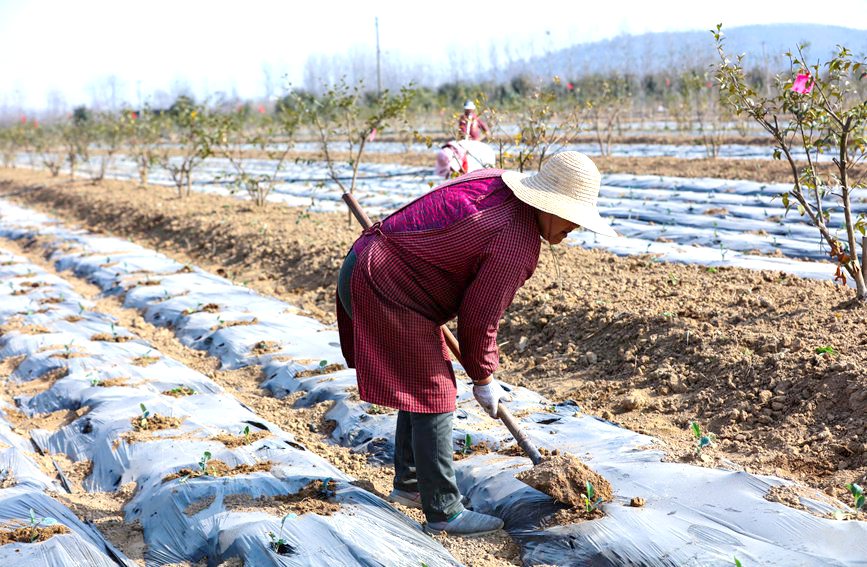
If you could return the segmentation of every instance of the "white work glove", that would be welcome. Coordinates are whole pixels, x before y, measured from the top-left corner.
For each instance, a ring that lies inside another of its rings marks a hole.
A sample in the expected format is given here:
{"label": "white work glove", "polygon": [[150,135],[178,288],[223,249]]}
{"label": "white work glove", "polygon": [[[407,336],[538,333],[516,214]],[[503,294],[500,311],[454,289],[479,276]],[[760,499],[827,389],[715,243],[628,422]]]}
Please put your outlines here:
{"label": "white work glove", "polygon": [[512,401],[511,396],[501,387],[497,381],[492,379],[488,384],[482,385],[474,384],[473,389],[473,395],[477,401],[488,414],[493,418],[497,418],[498,408],[499,401]]}

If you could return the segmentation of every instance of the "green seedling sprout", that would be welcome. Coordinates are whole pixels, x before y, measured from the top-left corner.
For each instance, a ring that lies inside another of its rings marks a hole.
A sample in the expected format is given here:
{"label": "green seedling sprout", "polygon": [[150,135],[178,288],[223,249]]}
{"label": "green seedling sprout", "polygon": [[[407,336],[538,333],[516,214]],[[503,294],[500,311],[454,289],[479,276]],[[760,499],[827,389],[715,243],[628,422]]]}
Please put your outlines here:
{"label": "green seedling sprout", "polygon": [[736,567],[743,567],[743,566],[740,560],[736,557],[734,557],[734,563]]}
{"label": "green seedling sprout", "polygon": [[815,349],[816,354],[821,354],[836,355],[837,353],[836,349],[832,346],[820,346]]}
{"label": "green seedling sprout", "polygon": [[100,385],[101,381],[99,378],[92,378],[90,381],[90,385],[93,387],[97,387]]}
{"label": "green seedling sprout", "polygon": [[707,270],[708,273],[716,273],[718,272],[718,268],[714,267],[708,267]]}
{"label": "green seedling sprout", "polygon": [[29,509],[30,519],[30,543],[35,542],[39,535],[35,530],[41,526],[49,527],[58,523],[56,519],[48,517],[44,517],[37,519],[35,512],[32,508]]}
{"label": "green seedling sprout", "polygon": [[110,323],[110,327],[112,335],[115,339],[117,336],[117,334],[115,329],[115,325],[112,321],[112,323]]}
{"label": "green seedling sprout", "polygon": [[148,418],[150,415],[149,411],[143,403],[140,403],[141,414],[140,421],[140,427],[143,429],[147,429],[148,425]]}
{"label": "green seedling sprout", "polygon": [[863,488],[859,485],[855,483],[847,483],[845,486],[853,496],[853,506],[857,513],[865,509],[865,493]]}
{"label": "green seedling sprout", "polygon": [[212,455],[209,451],[205,451],[200,459],[198,464],[201,471],[203,475],[207,475],[207,462],[211,459]]}
{"label": "green seedling sprout", "polygon": [[78,314],[81,315],[82,315],[85,310],[85,306],[82,303],[78,302],[79,310]]}
{"label": "green seedling sprout", "polygon": [[328,487],[332,480],[329,476],[328,478],[323,479],[321,489],[321,493],[324,498],[329,499],[335,496],[336,492]]}
{"label": "green seedling sprout", "polygon": [[472,439],[471,434],[467,433],[464,440],[464,445],[463,449],[462,454],[465,455],[469,452],[472,446]]}
{"label": "green seedling sprout", "polygon": [[595,489],[590,481],[586,481],[585,486],[586,494],[582,494],[582,498],[584,501],[585,511],[588,515],[594,512],[602,502],[602,498],[597,498],[595,491]]}
{"label": "green seedling sprout", "polygon": [[321,368],[325,368],[328,364],[327,360],[321,360],[319,363],[319,367]]}
{"label": "green seedling sprout", "polygon": [[712,445],[716,437],[715,435],[711,433],[703,434],[700,425],[694,420],[690,425],[690,429],[697,442],[696,450],[696,454],[700,454],[704,448]]}
{"label": "green seedling sprout", "polygon": [[241,433],[242,434],[243,434],[245,438],[245,444],[249,444],[250,442],[250,428],[247,424]]}
{"label": "green seedling sprout", "polygon": [[287,519],[297,517],[296,513],[289,513],[281,519],[279,537],[272,532],[268,532],[268,536],[270,540],[270,548],[277,554],[281,554],[291,553],[293,550],[288,541],[283,539],[283,533],[284,525]]}

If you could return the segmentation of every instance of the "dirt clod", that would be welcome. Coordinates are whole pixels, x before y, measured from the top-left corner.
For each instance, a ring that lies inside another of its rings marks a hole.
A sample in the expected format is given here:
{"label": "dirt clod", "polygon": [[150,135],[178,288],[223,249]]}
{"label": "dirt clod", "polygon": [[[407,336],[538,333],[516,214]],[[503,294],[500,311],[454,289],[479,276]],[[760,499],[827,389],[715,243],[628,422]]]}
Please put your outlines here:
{"label": "dirt clod", "polygon": [[209,459],[205,466],[205,470],[197,469],[184,468],[163,478],[163,482],[167,482],[179,478],[195,478],[205,476],[220,477],[235,476],[257,472],[265,472],[270,471],[273,465],[272,461],[263,461],[252,465],[248,464],[243,464],[232,467],[220,460],[216,459]]}
{"label": "dirt clod", "polygon": [[228,448],[236,448],[245,445],[254,443],[255,441],[271,436],[270,432],[261,430],[259,431],[252,432],[248,435],[238,435],[220,434],[211,438],[223,444]]}
{"label": "dirt clod", "polygon": [[276,516],[284,516],[289,513],[302,514],[311,513],[323,516],[331,515],[340,509],[340,504],[332,499],[337,486],[335,481],[330,480],[327,486],[323,484],[322,480],[315,479],[296,493],[256,498],[254,499],[247,495],[232,495],[227,497],[225,501],[226,508],[231,510],[248,511],[254,510],[261,511],[266,511]]}
{"label": "dirt clod", "polygon": [[334,363],[321,366],[314,369],[306,370],[302,370],[295,374],[296,378],[300,378],[313,376],[325,374],[342,370],[344,367],[342,364]]}
{"label": "dirt clod", "polygon": [[100,333],[92,336],[89,340],[96,341],[109,342],[120,343],[130,341],[135,337],[130,336],[126,336],[110,334],[106,333]]}
{"label": "dirt clod", "polygon": [[600,498],[604,501],[610,501],[612,497],[612,489],[608,481],[585,465],[572,455],[557,455],[543,460],[540,464],[518,474],[516,478],[536,489],[569,506],[583,506],[587,495],[586,483],[590,481],[595,491],[596,498]]}
{"label": "dirt clod", "polygon": [[169,417],[155,414],[143,419],[139,416],[132,418],[131,421],[134,431],[151,431],[177,428],[183,422],[183,418]]}
{"label": "dirt clod", "polygon": [[65,526],[61,525],[55,525],[44,527],[36,527],[24,526],[11,529],[0,528],[0,546],[12,543],[36,543],[45,541],[56,535],[69,533],[69,529]]}

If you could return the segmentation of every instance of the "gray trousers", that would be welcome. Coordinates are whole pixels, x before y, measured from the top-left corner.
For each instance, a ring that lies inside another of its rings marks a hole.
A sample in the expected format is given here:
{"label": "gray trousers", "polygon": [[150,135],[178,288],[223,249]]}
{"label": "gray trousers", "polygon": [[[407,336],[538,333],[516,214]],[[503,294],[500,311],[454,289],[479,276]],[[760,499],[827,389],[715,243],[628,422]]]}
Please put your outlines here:
{"label": "gray trousers", "polygon": [[[458,489],[453,465],[452,412],[434,414],[399,411],[396,425],[394,465],[395,469],[394,488],[404,491],[420,493],[423,511],[428,522],[440,522],[449,520],[464,509]],[[338,296],[348,315],[352,318],[351,297],[349,282],[356,262],[356,254],[351,251],[345,259],[338,276]]]}
{"label": "gray trousers", "polygon": [[394,462],[395,470],[394,487],[400,490],[420,493],[423,512],[429,522],[445,522],[464,510],[457,485],[453,464],[452,424],[453,412],[433,414],[399,411],[396,424]]}

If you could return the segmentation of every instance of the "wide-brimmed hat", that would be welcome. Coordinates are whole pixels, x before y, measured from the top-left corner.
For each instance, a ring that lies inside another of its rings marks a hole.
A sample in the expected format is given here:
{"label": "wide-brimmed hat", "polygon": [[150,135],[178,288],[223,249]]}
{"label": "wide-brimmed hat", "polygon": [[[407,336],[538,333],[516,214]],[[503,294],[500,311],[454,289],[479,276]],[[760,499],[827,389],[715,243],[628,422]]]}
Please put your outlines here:
{"label": "wide-brimmed hat", "polygon": [[577,224],[596,233],[607,236],[618,236],[611,226],[598,214],[597,203],[601,180],[601,175],[592,160],[582,153],[574,151],[564,151],[554,155],[545,162],[538,173],[534,174],[507,171],[502,174],[502,179],[513,192],[517,198],[537,209],[554,215]]}
{"label": "wide-brimmed hat", "polygon": [[477,108],[472,100],[467,100],[464,106],[464,110],[474,110]]}

